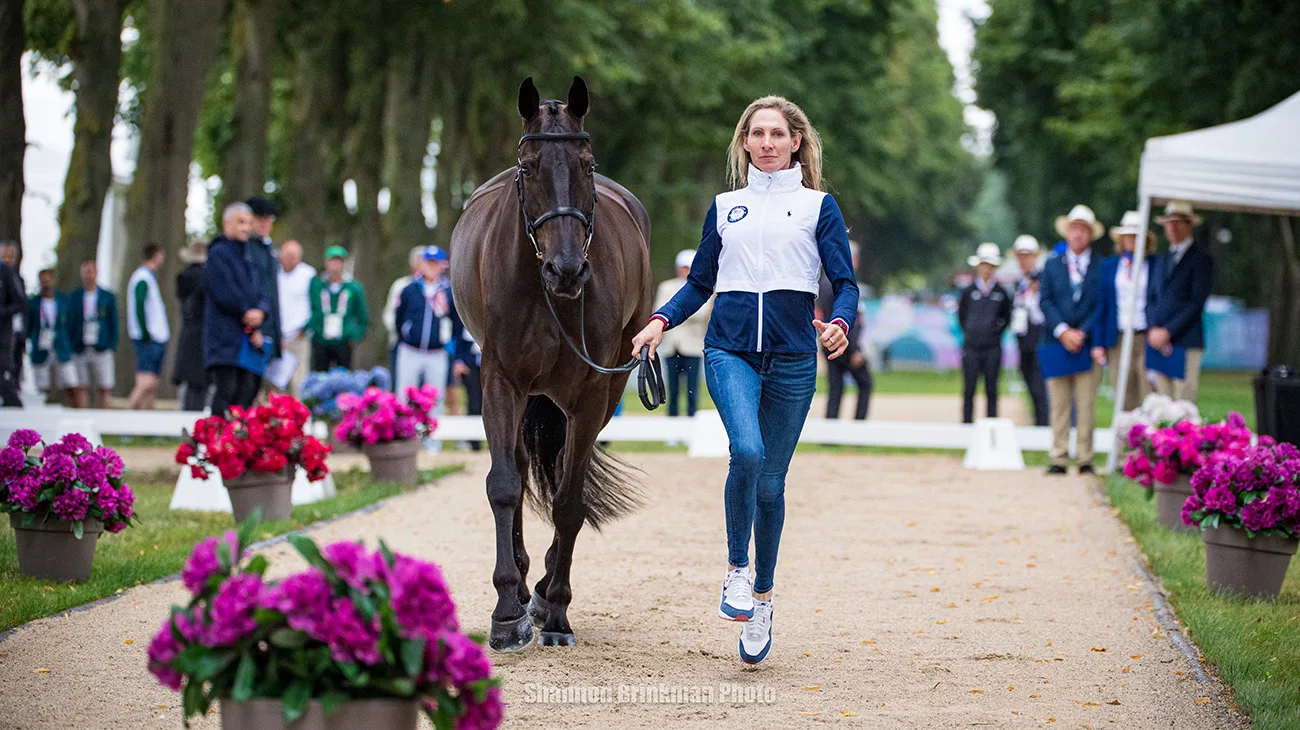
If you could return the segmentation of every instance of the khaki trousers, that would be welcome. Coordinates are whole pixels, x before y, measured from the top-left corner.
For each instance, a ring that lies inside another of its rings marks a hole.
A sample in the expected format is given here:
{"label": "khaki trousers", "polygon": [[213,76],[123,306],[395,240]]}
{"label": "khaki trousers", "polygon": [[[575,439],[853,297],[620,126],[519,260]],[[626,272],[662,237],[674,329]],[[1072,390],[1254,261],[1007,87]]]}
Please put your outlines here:
{"label": "khaki trousers", "polygon": [[[1146,341],[1144,333],[1135,332],[1131,349],[1131,360],[1123,410],[1131,411],[1139,407],[1151,390],[1150,383],[1146,377],[1145,358]],[[1113,386],[1117,395],[1120,381],[1120,367],[1122,351],[1122,336],[1120,342],[1107,350],[1107,362]]]}
{"label": "khaki trousers", "polygon": [[1071,405],[1077,403],[1077,429],[1076,448],[1078,465],[1091,464],[1093,456],[1093,435],[1095,424],[1097,390],[1101,375],[1101,366],[1094,364],[1092,370],[1047,380],[1050,408],[1050,417],[1053,439],[1050,456],[1053,465],[1066,466],[1068,457]]}
{"label": "khaki trousers", "polygon": [[1162,374],[1156,373],[1156,391],[1177,400],[1184,400],[1195,404],[1197,399],[1200,369],[1204,352],[1203,348],[1187,348],[1186,357],[1185,377],[1181,380],[1176,380]]}
{"label": "khaki trousers", "polygon": [[285,342],[281,345],[283,350],[292,354],[298,358],[298,363],[289,383],[288,392],[295,397],[298,397],[301,385],[310,371],[311,347],[310,339],[306,337]]}

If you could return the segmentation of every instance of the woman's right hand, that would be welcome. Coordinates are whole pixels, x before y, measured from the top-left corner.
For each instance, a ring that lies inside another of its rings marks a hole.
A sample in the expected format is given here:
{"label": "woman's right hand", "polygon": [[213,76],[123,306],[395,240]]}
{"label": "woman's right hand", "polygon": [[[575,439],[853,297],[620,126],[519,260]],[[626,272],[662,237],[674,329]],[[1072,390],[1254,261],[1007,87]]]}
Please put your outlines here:
{"label": "woman's right hand", "polygon": [[648,345],[650,359],[655,359],[655,353],[662,340],[665,327],[664,322],[660,319],[654,318],[633,338],[632,356],[640,360],[642,347]]}

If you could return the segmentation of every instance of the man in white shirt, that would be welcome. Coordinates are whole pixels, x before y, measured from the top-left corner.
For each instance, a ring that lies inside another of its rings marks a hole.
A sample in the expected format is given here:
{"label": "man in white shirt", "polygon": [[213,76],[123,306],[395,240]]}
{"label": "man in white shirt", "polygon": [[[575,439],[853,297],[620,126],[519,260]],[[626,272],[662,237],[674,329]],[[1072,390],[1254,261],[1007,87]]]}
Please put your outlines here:
{"label": "man in white shirt", "polygon": [[162,268],[165,257],[165,251],[156,243],[149,243],[144,247],[141,265],[133,274],[128,283],[128,333],[132,341],[136,362],[136,381],[129,398],[129,408],[136,410],[153,410],[155,403],[156,392],[170,334],[165,305],[162,299],[156,273]]}
{"label": "man in white shirt", "polygon": [[279,299],[279,319],[282,335],[283,351],[297,357],[297,364],[289,383],[288,392],[296,397],[302,382],[309,372],[311,341],[306,332],[306,327],[311,317],[310,284],[317,275],[315,268],[302,261],[302,246],[295,240],[290,240],[281,245],[277,275]]}

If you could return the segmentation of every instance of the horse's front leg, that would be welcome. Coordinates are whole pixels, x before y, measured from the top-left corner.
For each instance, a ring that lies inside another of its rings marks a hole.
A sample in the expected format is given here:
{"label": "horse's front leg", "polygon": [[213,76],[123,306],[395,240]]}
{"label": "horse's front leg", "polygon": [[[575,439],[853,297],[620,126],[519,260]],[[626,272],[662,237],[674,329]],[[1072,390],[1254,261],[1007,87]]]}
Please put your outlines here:
{"label": "horse's front leg", "polygon": [[524,478],[516,461],[525,396],[486,366],[483,371],[483,418],[491,459],[491,467],[486,479],[487,495],[493,512],[496,542],[496,558],[492,581],[499,597],[492,615],[489,648],[501,652],[516,652],[528,647],[534,639],[532,624],[520,600],[523,578],[517,558],[517,544],[522,543],[520,516]]}
{"label": "horse's front leg", "polygon": [[547,556],[547,567],[544,621],[539,642],[546,646],[575,646],[575,638],[567,617],[567,611],[572,599],[570,572],[576,539],[587,516],[586,494],[588,469],[598,435],[606,420],[604,408],[580,408],[569,417],[558,488],[553,504],[552,519],[555,529],[555,537]]}

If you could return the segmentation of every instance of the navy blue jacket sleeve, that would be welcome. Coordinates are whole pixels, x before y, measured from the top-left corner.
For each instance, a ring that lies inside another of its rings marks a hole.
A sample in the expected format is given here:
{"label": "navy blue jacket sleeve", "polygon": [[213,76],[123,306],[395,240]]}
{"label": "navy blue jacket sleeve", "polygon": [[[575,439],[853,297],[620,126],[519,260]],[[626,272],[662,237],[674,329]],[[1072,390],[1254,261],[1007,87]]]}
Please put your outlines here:
{"label": "navy blue jacket sleeve", "polygon": [[1057,276],[1055,269],[1061,266],[1059,259],[1054,258],[1048,260],[1044,268],[1043,274],[1040,278],[1040,306],[1045,320],[1044,324],[1046,333],[1055,339],[1055,328],[1064,321],[1064,316],[1057,304],[1056,280]]}
{"label": "navy blue jacket sleeve", "polygon": [[679,325],[695,313],[712,295],[716,282],[719,258],[721,251],[721,238],[717,229],[717,208],[715,199],[707,213],[702,232],[701,242],[697,250],[687,281],[669,301],[651,316],[663,320],[667,329]]}
{"label": "navy blue jacket sleeve", "polygon": [[116,350],[119,344],[118,313],[115,294],[107,293],[104,299],[106,303],[105,308],[107,322],[105,324],[106,333],[102,336],[107,350]]}
{"label": "navy blue jacket sleeve", "polygon": [[822,264],[831,283],[834,296],[830,321],[842,320],[846,334],[853,326],[856,319],[859,299],[859,293],[853,268],[847,230],[842,214],[832,195],[826,194],[823,199],[816,230],[816,239]]}
{"label": "navy blue jacket sleeve", "polygon": [[[399,342],[404,342],[405,330],[405,326],[411,315],[411,307],[408,298],[408,293],[411,288],[410,284],[400,292],[397,306],[394,316],[394,325],[398,335]],[[414,279],[411,283],[415,283]]]}
{"label": "navy blue jacket sleeve", "polygon": [[463,338],[464,326],[456,308],[455,302],[448,288],[449,315],[452,321],[452,334],[450,342],[444,344],[449,348],[451,357],[453,362],[465,363],[467,348]]}
{"label": "navy blue jacket sleeve", "polygon": [[1191,299],[1171,307],[1166,307],[1167,316],[1164,326],[1170,333],[1171,340],[1178,340],[1187,334],[1204,310],[1206,303],[1211,292],[1213,276],[1212,269],[1212,260],[1208,254],[1201,253],[1192,262],[1195,267],[1191,273]]}
{"label": "navy blue jacket sleeve", "polygon": [[1113,315],[1118,323],[1117,315],[1119,303],[1115,301],[1115,278],[1118,274],[1118,258],[1112,257],[1102,262],[1097,284],[1097,300],[1096,313],[1093,326],[1090,333],[1092,346],[1099,346],[1106,347],[1108,326]]}
{"label": "navy blue jacket sleeve", "polygon": [[250,283],[247,268],[230,246],[215,246],[210,249],[205,266],[205,272],[208,281],[215,285],[207,287],[206,293],[208,298],[219,311],[232,318],[241,318],[249,310],[256,307],[261,297],[249,291]]}

